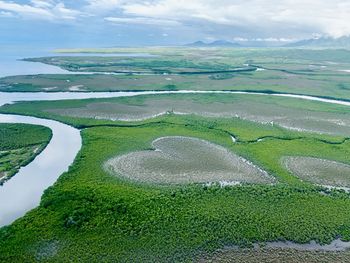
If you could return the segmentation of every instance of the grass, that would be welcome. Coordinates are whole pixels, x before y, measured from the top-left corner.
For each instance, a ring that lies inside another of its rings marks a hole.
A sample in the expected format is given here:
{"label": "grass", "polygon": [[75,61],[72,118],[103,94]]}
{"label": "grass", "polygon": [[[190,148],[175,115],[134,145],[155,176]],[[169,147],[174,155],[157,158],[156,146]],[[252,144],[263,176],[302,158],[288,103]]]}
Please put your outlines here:
{"label": "grass", "polygon": [[51,130],[48,128],[41,126],[25,124],[13,124],[1,123],[0,126],[0,185],[18,172],[19,169],[32,161],[46,146],[50,140],[52,135]]}

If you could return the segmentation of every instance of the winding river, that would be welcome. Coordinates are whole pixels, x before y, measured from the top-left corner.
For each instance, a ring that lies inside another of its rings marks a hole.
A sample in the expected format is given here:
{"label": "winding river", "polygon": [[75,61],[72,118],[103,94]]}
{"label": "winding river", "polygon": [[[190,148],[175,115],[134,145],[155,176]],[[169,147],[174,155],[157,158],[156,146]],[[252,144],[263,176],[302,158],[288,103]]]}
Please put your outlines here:
{"label": "winding river", "polygon": [[[0,122],[9,123],[25,123],[41,125],[49,127],[53,131],[53,136],[47,147],[29,164],[21,169],[17,174],[3,185],[0,189],[0,227],[11,223],[39,204],[41,196],[45,190],[55,182],[61,174],[67,171],[80,149],[82,144],[79,130],[65,124],[56,121],[24,116],[0,114]],[[350,106],[350,102],[341,100],[329,99],[303,95],[287,94],[277,94],[230,91],[189,91],[158,91],[136,92],[108,92],[72,93],[68,92],[48,93],[41,92],[35,93],[8,93],[0,92],[0,106],[9,103],[13,103],[17,101],[59,100],[68,99],[105,98],[144,95],[169,94],[243,94],[259,96],[273,96],[284,97]]]}
{"label": "winding river", "polygon": [[6,115],[0,114],[0,122],[13,123],[25,123],[41,125],[48,127],[52,130],[53,136],[49,144],[31,163],[26,166],[21,168],[18,173],[3,185],[0,189],[0,226],[6,225],[12,222],[16,219],[24,215],[25,213],[38,205],[43,191],[54,183],[57,179],[59,175],[66,171],[69,166],[73,161],[81,146],[81,139],[79,130],[64,124],[55,121],[23,116],[13,115]]}

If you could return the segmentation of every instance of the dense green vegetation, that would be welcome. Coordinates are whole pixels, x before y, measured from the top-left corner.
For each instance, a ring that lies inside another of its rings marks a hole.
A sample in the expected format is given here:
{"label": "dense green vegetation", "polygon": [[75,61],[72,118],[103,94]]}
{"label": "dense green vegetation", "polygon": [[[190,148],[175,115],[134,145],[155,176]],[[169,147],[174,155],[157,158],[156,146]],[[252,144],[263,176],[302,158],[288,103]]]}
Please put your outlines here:
{"label": "dense green vegetation", "polygon": [[[5,107],[2,111],[41,116],[52,118],[85,128],[82,132],[83,147],[74,164],[67,173],[60,177],[56,184],[45,192],[40,206],[10,226],[0,229],[0,260],[15,262],[42,260],[48,261],[131,262],[170,262],[191,260],[225,245],[235,245],[248,246],[254,242],[274,240],[290,240],[303,243],[311,240],[326,243],[339,236],[346,240],[350,239],[350,199],[347,193],[335,190],[331,191],[301,181],[287,170],[280,161],[283,156],[303,155],[330,159],[350,164],[350,142],[342,138],[290,131],[276,126],[266,125],[235,119],[215,119],[202,117],[169,115],[141,122],[127,123],[60,116],[40,111],[49,105],[82,105],[85,101],[65,101],[61,102],[28,102]],[[102,167],[105,161],[114,156],[130,152],[150,149],[152,140],[163,136],[187,136],[204,139],[225,147],[257,164],[277,179],[278,184],[265,186],[247,185],[228,187],[196,185],[180,186],[158,186],[147,184],[139,184],[108,174]],[[234,144],[231,139],[232,133],[241,139]],[[264,137],[263,141],[256,140]]]}
{"label": "dense green vegetation", "polygon": [[0,184],[1,184],[12,176],[23,166],[24,166],[34,159],[45,147],[50,140],[52,135],[50,129],[42,126],[23,124],[12,124],[0,123]]}
{"label": "dense green vegetation", "polygon": [[91,72],[104,72],[127,73],[144,73],[167,74],[177,73],[178,74],[193,74],[217,72],[254,71],[256,67],[247,67],[243,69],[237,66],[220,62],[215,60],[209,61],[204,59],[198,60],[198,56],[185,57],[184,54],[171,55],[169,56],[165,53],[158,57],[120,57],[116,56],[106,57],[95,56],[79,57],[46,57],[25,59],[28,61],[44,63],[59,66],[70,71]]}

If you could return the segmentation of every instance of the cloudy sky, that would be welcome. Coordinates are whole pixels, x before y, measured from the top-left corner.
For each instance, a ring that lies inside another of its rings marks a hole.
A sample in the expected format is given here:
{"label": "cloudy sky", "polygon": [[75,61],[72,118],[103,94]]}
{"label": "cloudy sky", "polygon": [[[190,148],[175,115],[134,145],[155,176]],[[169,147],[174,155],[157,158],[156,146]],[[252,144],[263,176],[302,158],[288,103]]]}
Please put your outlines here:
{"label": "cloudy sky", "polygon": [[198,0],[68,0],[0,0],[0,45],[16,45],[21,44],[60,47],[78,47],[136,45],[173,45],[187,43],[198,40],[210,41],[220,39],[235,41],[254,41],[259,42],[266,41],[283,43],[322,35],[336,37],[346,36],[350,34],[350,1],[345,0]]}

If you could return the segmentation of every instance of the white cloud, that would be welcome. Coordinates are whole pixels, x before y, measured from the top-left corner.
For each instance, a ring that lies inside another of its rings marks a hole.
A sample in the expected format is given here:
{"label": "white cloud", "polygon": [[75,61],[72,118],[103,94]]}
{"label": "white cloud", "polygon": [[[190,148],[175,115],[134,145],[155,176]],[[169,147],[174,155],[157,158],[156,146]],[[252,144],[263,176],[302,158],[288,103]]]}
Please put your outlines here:
{"label": "white cloud", "polygon": [[[350,34],[350,0],[226,0],[77,0],[73,1],[63,0],[28,0],[25,5],[22,1],[0,0],[0,16],[8,16],[55,21],[74,21],[78,18],[93,17],[95,22],[104,21],[117,24],[131,25],[157,26],[162,27],[167,26],[181,31],[195,32],[204,39],[208,37],[234,39],[240,39],[250,41],[255,38],[286,42],[292,39],[306,37],[311,37],[315,34],[338,37]],[[76,9],[67,8],[74,5]]]}
{"label": "white cloud", "polygon": [[43,8],[49,8],[53,5],[53,1],[49,0],[48,1],[42,0],[32,0],[30,1],[34,7]]}
{"label": "white cloud", "polygon": [[237,37],[233,38],[233,40],[239,42],[243,42],[250,41],[250,39],[242,37]]}
{"label": "white cloud", "polygon": [[296,41],[299,39],[291,38],[282,38],[271,37],[267,38],[255,38],[249,39],[249,41],[264,42],[291,42]]}
{"label": "white cloud", "polygon": [[4,17],[11,18],[16,16],[13,14],[13,13],[5,11],[0,11],[0,17]]}
{"label": "white cloud", "polygon": [[224,0],[157,0],[153,1],[132,1],[120,6],[124,11],[124,13],[136,16],[173,19],[179,21],[188,21],[199,20],[208,23],[220,25],[247,27],[255,27],[267,31],[270,29],[288,30],[290,29],[304,31],[311,30],[332,36],[337,37],[350,34],[350,24],[349,20],[350,8],[350,2],[346,0],[335,0],[331,1],[325,0],[244,0],[240,1]]}
{"label": "white cloud", "polygon": [[167,26],[176,26],[180,25],[180,23],[176,21],[163,19],[159,19],[143,17],[127,17],[129,18],[121,17],[106,17],[105,20],[111,22],[118,24],[135,24],[148,25]]}
{"label": "white cloud", "polygon": [[124,0],[86,0],[87,4],[85,7],[86,10],[96,14],[103,13],[115,10],[121,7],[121,5],[122,5],[128,2]]}
{"label": "white cloud", "polygon": [[19,17],[33,19],[54,21],[58,22],[64,20],[75,20],[82,12],[75,10],[66,8],[63,2],[48,1],[38,0],[33,0],[26,4],[19,4],[14,2],[4,1],[0,1],[0,10],[3,12],[9,12],[18,15]]}

